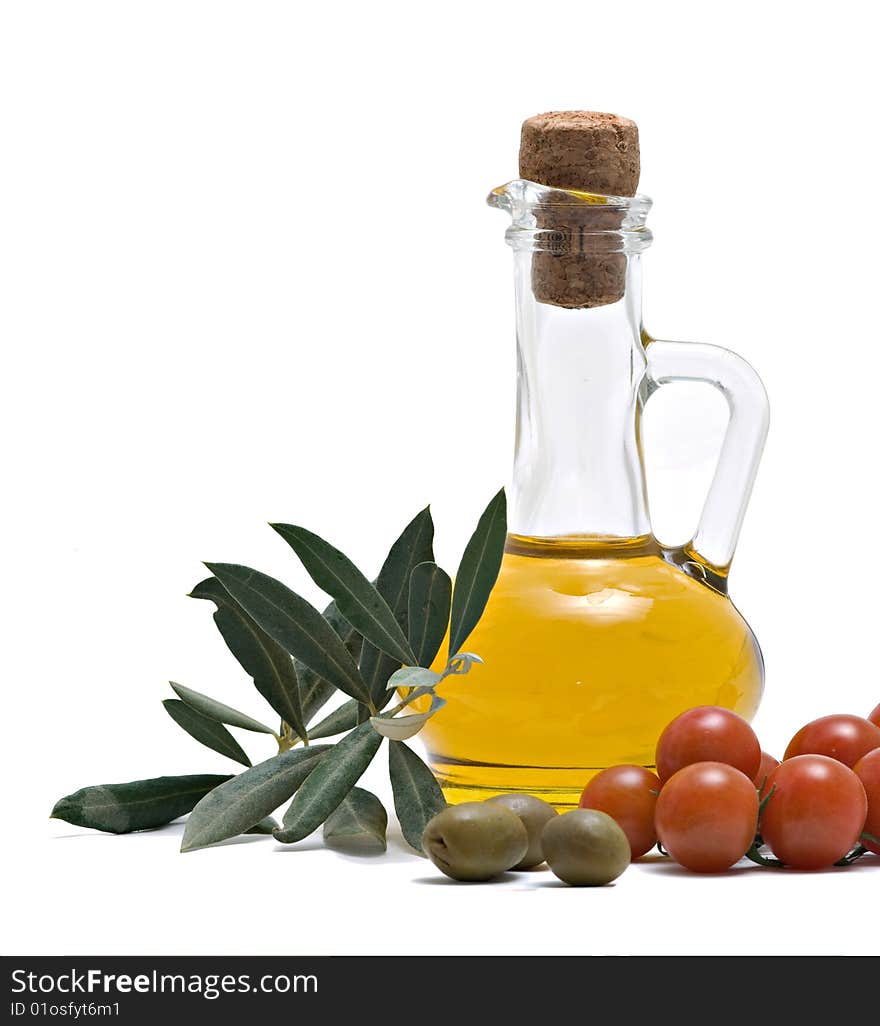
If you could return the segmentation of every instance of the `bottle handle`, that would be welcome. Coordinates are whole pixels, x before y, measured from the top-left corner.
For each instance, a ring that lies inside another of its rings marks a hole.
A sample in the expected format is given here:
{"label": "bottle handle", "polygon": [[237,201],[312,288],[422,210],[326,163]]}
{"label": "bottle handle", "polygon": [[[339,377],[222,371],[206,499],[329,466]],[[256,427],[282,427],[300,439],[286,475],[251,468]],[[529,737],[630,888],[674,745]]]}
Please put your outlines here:
{"label": "bottle handle", "polygon": [[702,578],[726,593],[726,580],[754,482],[769,425],[769,403],[763,383],[749,363],[731,351],[713,345],[651,340],[646,348],[647,368],[645,379],[646,399],[664,384],[677,381],[701,382],[712,385],[725,397],[729,410],[729,419],[715,473],[693,539],[679,551],[677,562],[690,563],[689,570],[700,569]]}

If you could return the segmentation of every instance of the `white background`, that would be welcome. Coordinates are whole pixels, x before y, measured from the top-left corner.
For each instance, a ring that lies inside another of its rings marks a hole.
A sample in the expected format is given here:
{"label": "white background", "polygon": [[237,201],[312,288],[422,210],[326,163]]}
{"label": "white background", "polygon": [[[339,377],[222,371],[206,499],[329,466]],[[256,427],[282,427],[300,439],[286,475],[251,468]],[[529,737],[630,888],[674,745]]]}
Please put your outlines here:
{"label": "white background", "polygon": [[[252,564],[321,599],[267,520],[288,520],[318,529],[373,574],[403,522],[431,501],[440,563],[452,570],[478,513],[507,476],[512,448],[514,381],[511,265],[502,216],[482,205],[488,189],[516,176],[519,122],[537,111],[578,107],[616,111],[637,119],[656,244],[645,259],[645,324],[660,337],[709,341],[738,350],[760,370],[772,399],[772,429],[732,575],[732,594],[764,646],[768,690],[755,724],[765,747],[778,754],[801,723],[832,710],[866,714],[879,700],[875,571],[878,336],[873,317],[877,275],[876,12],[870,5],[647,3],[371,4],[54,2],[3,4],[0,20],[0,263],[4,463],[3,712],[4,953],[807,953],[879,952],[859,924],[880,880],[878,866],[814,875],[741,870],[710,880],[648,864],[598,892],[553,887],[547,872],[479,888],[449,886],[393,839],[386,858],[364,862],[322,850],[317,837],[287,852],[265,838],[180,857],[179,829],[114,839],[46,819],[54,800],[81,785],[167,773],[228,772],[228,764],[178,731],[159,705],[172,678],[263,716],[263,706],[214,631],[209,605],[185,598],[207,559]],[[648,445],[655,526],[667,540],[683,540],[692,529],[725,423],[715,396],[673,390],[652,402]],[[254,760],[271,755],[267,741],[245,737]]]}

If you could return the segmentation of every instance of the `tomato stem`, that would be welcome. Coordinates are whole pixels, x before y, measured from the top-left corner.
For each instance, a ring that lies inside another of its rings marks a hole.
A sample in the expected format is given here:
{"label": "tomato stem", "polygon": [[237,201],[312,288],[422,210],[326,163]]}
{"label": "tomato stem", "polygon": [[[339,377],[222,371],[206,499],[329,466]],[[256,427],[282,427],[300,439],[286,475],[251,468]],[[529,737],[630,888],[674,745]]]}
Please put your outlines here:
{"label": "tomato stem", "polygon": [[[761,800],[759,804],[758,815],[758,825],[760,828],[760,821],[767,804],[774,793],[776,789],[776,785],[774,784],[766,795]],[[766,776],[763,784],[762,787],[766,784]]]}
{"label": "tomato stem", "polygon": [[868,849],[859,844],[849,853],[834,864],[835,866],[844,867],[851,864],[866,854],[868,854]]}
{"label": "tomato stem", "polygon": [[777,859],[763,855],[759,852],[760,838],[756,838],[755,842],[745,854],[748,859],[765,868],[782,869],[786,868],[784,863]]}
{"label": "tomato stem", "polygon": [[[769,801],[776,789],[775,784],[770,790],[760,801],[758,810],[757,827],[757,832],[751,847],[744,855],[753,862],[766,868],[785,869],[785,864],[777,859],[762,855],[758,850],[764,844],[760,829],[762,816]],[[766,776],[760,788],[766,785]]]}
{"label": "tomato stem", "polygon": [[[862,844],[857,844],[851,852],[834,864],[837,866],[848,866],[865,855],[870,853],[870,850]],[[870,833],[864,832],[859,836],[861,841],[867,841],[880,844],[880,840]]]}

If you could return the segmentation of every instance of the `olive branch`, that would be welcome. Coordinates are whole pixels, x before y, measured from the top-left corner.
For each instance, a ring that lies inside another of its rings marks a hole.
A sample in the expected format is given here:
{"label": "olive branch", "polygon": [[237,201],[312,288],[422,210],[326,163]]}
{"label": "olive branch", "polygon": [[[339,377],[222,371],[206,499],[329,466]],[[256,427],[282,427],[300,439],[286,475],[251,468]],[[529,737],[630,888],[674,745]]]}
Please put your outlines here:
{"label": "olive branch", "polygon": [[[215,604],[214,620],[226,645],[280,721],[277,729],[204,694],[172,681],[175,696],[162,702],[172,719],[198,742],[245,767],[239,774],[170,776],[84,788],[57,801],[51,816],[82,826],[119,834],[158,827],[189,813],[180,850],[191,851],[246,833],[270,833],[283,844],[301,840],[323,824],[325,840],[330,844],[385,850],[387,813],[378,797],[356,785],[386,740],[389,744],[389,771],[395,809],[405,840],[418,851],[425,824],[447,804],[430,769],[405,741],[415,736],[446,703],[436,690],[448,676],[468,673],[480,657],[461,649],[482,615],[499,571],[506,535],[506,501],[502,489],[486,507],[465,549],[453,584],[433,558],[434,527],[429,507],[423,510],[402,530],[373,582],[342,552],[306,528],[287,524],[270,525],[294,551],[310,577],[333,601],[321,612],[280,581],[247,566],[206,562],[212,576],[197,584],[190,596]],[[255,765],[228,727],[273,737],[278,752]],[[337,693],[346,698],[321,720],[316,716]],[[442,671],[432,670],[445,637],[449,646]],[[289,800],[280,826],[271,814]],[[315,745],[314,741],[343,736],[334,743]]]}

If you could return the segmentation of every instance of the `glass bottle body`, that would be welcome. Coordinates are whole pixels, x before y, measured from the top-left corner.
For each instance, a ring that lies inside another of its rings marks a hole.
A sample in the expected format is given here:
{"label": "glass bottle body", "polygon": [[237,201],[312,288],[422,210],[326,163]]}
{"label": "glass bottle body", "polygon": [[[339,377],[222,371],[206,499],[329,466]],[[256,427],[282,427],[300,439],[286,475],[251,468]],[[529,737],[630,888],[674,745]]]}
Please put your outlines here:
{"label": "glass bottle body", "polygon": [[[727,574],[767,428],[767,398],[756,374],[740,357],[716,347],[653,341],[641,326],[639,255],[651,240],[644,226],[649,200],[590,197],[517,181],[492,194],[489,202],[510,212],[514,223],[507,236],[515,251],[518,361],[517,433],[506,554],[485,613],[464,647],[485,660],[465,677],[447,678],[441,690],[448,703],[422,731],[431,764],[449,801],[474,800],[513,790],[540,795],[560,807],[576,805],[581,789],[598,769],[623,762],[652,767],[656,740],[666,723],[684,709],[701,704],[723,705],[751,719],[763,691],[763,661],[754,635],[727,596]],[[643,406],[665,381],[700,380],[720,389],[728,400],[730,419],[716,474],[693,541],[674,551],[662,549],[650,530],[640,433]]]}

